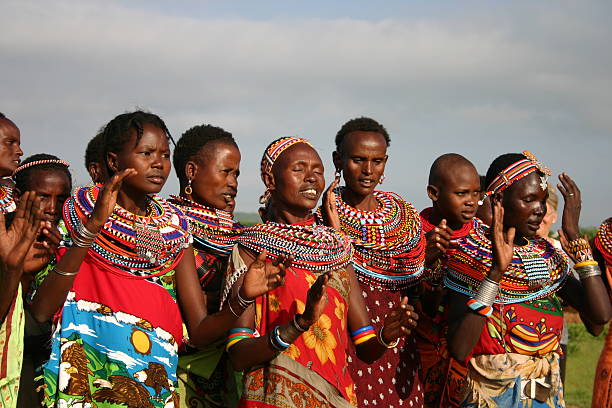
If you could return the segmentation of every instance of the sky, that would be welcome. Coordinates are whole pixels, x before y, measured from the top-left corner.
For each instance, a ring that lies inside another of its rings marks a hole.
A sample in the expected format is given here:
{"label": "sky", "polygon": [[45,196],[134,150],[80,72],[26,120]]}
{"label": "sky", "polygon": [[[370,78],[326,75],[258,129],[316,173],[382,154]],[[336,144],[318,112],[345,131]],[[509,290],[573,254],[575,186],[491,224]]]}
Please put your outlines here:
{"label": "sky", "polygon": [[[50,3],[30,0],[3,0],[0,8],[0,110],[20,127],[25,156],[46,151],[69,161],[77,185],[89,182],[83,163],[85,145],[98,129],[118,114],[141,107],[162,116],[175,138],[194,125],[208,123],[232,132],[243,152],[237,210],[255,212],[263,189],[257,166],[267,143],[280,136],[297,135],[311,139],[324,161],[328,182],[333,174],[331,159],[335,135],[345,121],[362,115],[374,118],[385,126],[392,137],[383,189],[396,192],[421,209],[429,205],[425,191],[430,164],[440,155],[451,151],[465,155],[483,175],[494,158],[506,152],[531,151],[555,173],[566,172],[577,181],[583,196],[581,224],[592,227],[611,215],[612,189],[610,158],[612,151],[612,24],[612,3],[605,1],[359,1],[173,1],[125,1],[57,0]],[[177,194],[178,184],[173,174],[161,194]]]}

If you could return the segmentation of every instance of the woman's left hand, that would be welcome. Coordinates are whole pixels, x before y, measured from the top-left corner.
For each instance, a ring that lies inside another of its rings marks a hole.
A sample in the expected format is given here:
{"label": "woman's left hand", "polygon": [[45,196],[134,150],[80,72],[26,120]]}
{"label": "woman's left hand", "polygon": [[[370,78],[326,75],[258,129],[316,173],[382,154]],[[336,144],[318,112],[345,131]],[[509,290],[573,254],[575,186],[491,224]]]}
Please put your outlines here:
{"label": "woman's left hand", "polygon": [[560,173],[559,178],[560,182],[557,186],[564,198],[564,205],[562,219],[562,228],[566,238],[570,241],[579,238],[579,221],[581,209],[581,194],[579,189],[573,180],[565,173]]}
{"label": "woman's left hand", "polygon": [[403,297],[400,303],[385,317],[382,334],[383,340],[387,343],[391,343],[397,339],[411,333],[410,332],[417,326],[418,315],[414,310],[413,306],[408,303],[408,297]]}

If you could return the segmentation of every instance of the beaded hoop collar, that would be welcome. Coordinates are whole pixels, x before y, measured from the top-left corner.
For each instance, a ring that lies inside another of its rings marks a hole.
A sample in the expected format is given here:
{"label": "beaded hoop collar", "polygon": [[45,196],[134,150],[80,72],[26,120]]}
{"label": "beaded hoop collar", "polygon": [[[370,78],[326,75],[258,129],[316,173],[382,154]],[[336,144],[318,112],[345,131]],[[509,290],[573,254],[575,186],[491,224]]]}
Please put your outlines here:
{"label": "beaded hoop collar", "polygon": [[227,256],[231,253],[233,247],[236,243],[238,236],[244,227],[239,222],[233,219],[232,213],[199,204],[183,197],[171,195],[171,203],[179,207],[188,219],[190,224],[191,231],[194,241],[194,247],[211,252],[215,254]]}
{"label": "beaded hoop collar", "polygon": [[4,214],[13,213],[16,209],[16,204],[13,197],[13,189],[4,183],[0,183],[0,211]]}
{"label": "beaded hoop collar", "polygon": [[604,258],[605,262],[608,266],[612,266],[612,218],[609,218],[601,225],[598,231],[594,240],[595,245]]}
{"label": "beaded hoop collar", "polygon": [[[417,210],[410,204],[394,193],[378,191],[372,192],[380,207],[374,211],[362,211],[347,204],[341,197],[345,187],[335,189],[336,197],[336,204],[343,232],[349,236],[355,249],[353,256],[353,265],[360,281],[380,289],[400,290],[409,286],[422,276],[424,269],[424,256],[425,242],[421,227],[421,221]],[[321,218],[321,209],[318,209],[318,217]]]}
{"label": "beaded hoop collar", "polygon": [[[542,238],[527,239],[528,244],[524,246],[515,246],[513,258],[500,283],[500,290],[494,303],[503,304],[518,303],[548,296],[557,291],[563,284],[568,275],[569,269],[567,258],[562,252],[555,249],[549,242]],[[474,228],[463,238],[457,240],[455,245],[451,245],[447,251],[447,269],[444,280],[445,286],[457,292],[465,294],[471,297],[475,296],[480,283],[491,269],[493,260],[491,242],[486,235],[490,228],[477,219],[474,219]]]}
{"label": "beaded hoop collar", "polygon": [[[180,254],[182,250],[190,244],[191,238],[188,221],[179,209],[156,195],[149,195],[150,201],[151,215],[144,217],[138,216],[116,205],[114,211],[101,230],[91,249],[96,256],[120,269],[141,276],[149,273],[167,269]],[[92,213],[95,203],[100,191],[100,185],[79,188],[72,197],[66,201],[63,210],[64,219],[69,232],[74,231],[78,224]],[[151,245],[151,254],[143,254],[138,247],[140,238],[136,235],[141,231],[149,232],[145,237]]]}
{"label": "beaded hoop collar", "polygon": [[480,206],[486,198],[504,190],[517,181],[536,171],[539,171],[545,175],[542,178],[541,186],[543,190],[547,190],[547,176],[552,175],[551,171],[544,166],[535,156],[528,151],[523,151],[522,153],[525,158],[517,161],[504,169],[493,179],[487,188],[487,191],[478,203]]}

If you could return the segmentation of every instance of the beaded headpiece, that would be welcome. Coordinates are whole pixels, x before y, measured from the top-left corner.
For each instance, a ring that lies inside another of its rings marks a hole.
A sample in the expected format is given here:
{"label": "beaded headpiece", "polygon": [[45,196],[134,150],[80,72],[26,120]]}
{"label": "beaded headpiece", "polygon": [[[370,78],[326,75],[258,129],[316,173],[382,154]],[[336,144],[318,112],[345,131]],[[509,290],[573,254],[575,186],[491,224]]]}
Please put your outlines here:
{"label": "beaded headpiece", "polygon": [[595,237],[594,242],[595,245],[604,258],[605,262],[608,267],[612,266],[612,218],[609,218],[601,225]]}
{"label": "beaded headpiece", "polygon": [[272,142],[266,149],[262,158],[261,163],[261,175],[263,180],[263,175],[270,172],[274,163],[283,152],[287,149],[295,144],[300,143],[305,143],[312,147],[311,143],[306,139],[294,136],[289,136],[280,138]]}
{"label": "beaded headpiece", "polygon": [[491,182],[487,188],[487,191],[478,203],[481,206],[486,198],[504,190],[517,181],[536,171],[539,171],[545,175],[541,177],[541,186],[543,190],[547,190],[547,177],[551,175],[551,171],[547,168],[531,153],[525,150],[522,153],[525,158],[517,161],[500,172]]}
{"label": "beaded headpiece", "polygon": [[13,176],[19,172],[30,167],[47,164],[58,164],[62,165],[66,167],[69,167],[69,163],[63,160],[55,159],[48,159],[46,160],[38,160],[26,163],[16,168],[14,172],[13,171]]}

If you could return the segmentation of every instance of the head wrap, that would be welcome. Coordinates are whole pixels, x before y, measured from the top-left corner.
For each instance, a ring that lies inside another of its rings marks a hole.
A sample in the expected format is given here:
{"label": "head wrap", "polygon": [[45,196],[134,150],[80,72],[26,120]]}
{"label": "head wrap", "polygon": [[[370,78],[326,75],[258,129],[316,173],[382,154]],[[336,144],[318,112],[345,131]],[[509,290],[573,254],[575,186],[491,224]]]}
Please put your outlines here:
{"label": "head wrap", "polygon": [[63,160],[55,159],[47,159],[45,160],[38,160],[26,163],[16,168],[14,172],[13,171],[13,176],[19,172],[33,166],[49,164],[59,164],[64,166],[68,168],[69,167],[69,163]]}
{"label": "head wrap", "polygon": [[273,165],[278,158],[285,150],[294,145],[298,143],[305,143],[312,147],[311,143],[306,139],[294,136],[289,136],[285,137],[282,137],[274,141],[267,147],[261,160],[261,176],[263,181],[263,174],[270,173]]}
{"label": "head wrap", "polygon": [[547,176],[552,175],[551,171],[547,168],[532,154],[526,150],[522,152],[525,158],[517,161],[504,169],[495,177],[487,187],[487,191],[478,203],[481,206],[486,198],[503,191],[515,182],[523,178],[536,171],[539,171],[545,175],[540,178],[542,179],[541,186],[543,190],[547,190]]}

